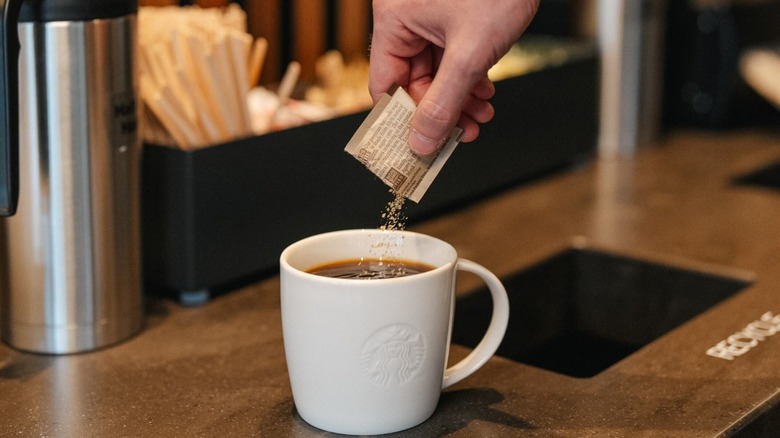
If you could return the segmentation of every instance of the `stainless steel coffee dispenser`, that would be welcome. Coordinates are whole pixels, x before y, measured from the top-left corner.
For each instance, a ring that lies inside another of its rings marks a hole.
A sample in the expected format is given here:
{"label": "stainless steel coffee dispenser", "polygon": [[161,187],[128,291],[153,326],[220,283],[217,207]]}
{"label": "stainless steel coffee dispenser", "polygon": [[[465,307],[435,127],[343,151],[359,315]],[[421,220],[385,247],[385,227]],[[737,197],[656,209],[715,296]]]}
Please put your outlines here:
{"label": "stainless steel coffee dispenser", "polygon": [[2,292],[0,319],[4,340],[16,349],[55,354],[88,351],[123,340],[138,331],[142,322],[142,302],[139,213],[140,145],[137,127],[136,67],[135,62],[137,1],[107,0],[2,0],[2,93],[3,118],[0,129],[0,213],[5,217],[7,247],[4,256],[8,278],[0,280]]}

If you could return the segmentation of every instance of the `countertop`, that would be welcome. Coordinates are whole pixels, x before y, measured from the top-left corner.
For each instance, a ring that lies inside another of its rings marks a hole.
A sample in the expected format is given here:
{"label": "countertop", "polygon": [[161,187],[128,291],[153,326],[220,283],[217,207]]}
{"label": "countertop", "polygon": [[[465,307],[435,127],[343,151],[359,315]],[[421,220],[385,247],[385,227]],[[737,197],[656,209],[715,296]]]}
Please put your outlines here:
{"label": "countertop", "polygon": [[[780,133],[757,129],[715,132],[675,131],[631,158],[593,160],[580,167],[502,192],[456,212],[412,226],[413,230],[437,236],[453,244],[460,254],[505,277],[576,243],[620,253],[708,269],[747,281],[750,285],[593,377],[575,378],[497,356],[464,382],[444,391],[436,413],[424,424],[393,436],[423,437],[526,436],[553,437],[655,436],[694,437],[728,436],[741,431],[762,437],[772,425],[750,426],[750,422],[780,405],[780,336],[769,337],[733,361],[707,356],[706,351],[767,312],[780,313],[780,191],[733,184],[736,177],[780,160]],[[27,354],[0,344],[0,437],[21,436],[111,437],[128,436],[330,436],[306,424],[296,415],[287,377],[281,333],[278,277],[273,277],[217,297],[203,307],[185,308],[167,299],[148,297],[146,325],[136,337],[100,351],[61,357]],[[462,295],[478,285],[473,278],[459,278],[458,292]],[[450,360],[462,358],[469,349],[455,345]],[[522,316],[524,309],[515,307],[512,314]]]}

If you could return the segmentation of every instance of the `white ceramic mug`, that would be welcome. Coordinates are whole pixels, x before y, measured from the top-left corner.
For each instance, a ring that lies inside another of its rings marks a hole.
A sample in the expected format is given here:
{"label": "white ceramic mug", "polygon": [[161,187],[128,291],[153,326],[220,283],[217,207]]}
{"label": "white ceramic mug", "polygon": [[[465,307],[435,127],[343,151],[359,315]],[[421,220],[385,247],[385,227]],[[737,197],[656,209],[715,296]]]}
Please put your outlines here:
{"label": "white ceramic mug", "polygon": [[[408,231],[348,230],[316,235],[294,243],[283,251],[280,258],[281,302],[284,345],[294,402],[300,416],[311,425],[327,431],[346,434],[382,434],[403,430],[420,424],[432,415],[438,402],[441,390],[463,379],[481,367],[495,353],[503,338],[508,323],[509,307],[506,291],[497,277],[485,268],[473,262],[459,258],[452,245],[433,237]],[[467,357],[450,368],[446,368],[451,333],[457,270],[471,272],[482,278],[490,290],[493,301],[492,319],[483,339]],[[331,278],[304,272],[316,266],[347,259],[378,258],[388,249],[396,258],[429,264],[435,269],[404,277],[374,280]]]}

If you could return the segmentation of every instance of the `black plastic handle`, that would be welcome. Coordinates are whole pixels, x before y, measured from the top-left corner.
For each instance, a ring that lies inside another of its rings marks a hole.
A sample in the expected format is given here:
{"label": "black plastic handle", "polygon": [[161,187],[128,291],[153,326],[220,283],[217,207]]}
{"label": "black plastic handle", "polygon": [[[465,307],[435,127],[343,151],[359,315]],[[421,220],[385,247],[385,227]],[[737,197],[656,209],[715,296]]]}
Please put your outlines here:
{"label": "black plastic handle", "polygon": [[98,19],[114,18],[137,13],[138,7],[138,0],[24,0],[19,21],[24,22],[82,21],[88,21]]}
{"label": "black plastic handle", "polygon": [[19,13],[23,0],[0,0],[0,8],[2,15],[0,22],[0,110],[2,114],[0,118],[0,216],[11,216],[16,212],[19,190],[19,171],[18,154],[19,150],[18,97],[18,60],[20,47],[18,37],[18,23]]}

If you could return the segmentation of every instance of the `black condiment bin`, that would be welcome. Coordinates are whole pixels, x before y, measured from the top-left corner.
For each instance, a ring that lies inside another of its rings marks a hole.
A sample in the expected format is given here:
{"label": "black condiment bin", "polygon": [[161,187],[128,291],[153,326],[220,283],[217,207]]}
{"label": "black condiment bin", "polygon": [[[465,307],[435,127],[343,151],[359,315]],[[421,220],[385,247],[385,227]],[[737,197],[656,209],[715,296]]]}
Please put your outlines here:
{"label": "black condiment bin", "polygon": [[[230,288],[277,271],[279,254],[285,246],[301,238],[324,231],[353,228],[377,228],[384,207],[392,197],[383,183],[342,150],[366,115],[365,112],[192,151],[152,145],[144,145],[142,181],[142,225],[144,277],[148,292],[180,294],[181,298],[204,302],[213,290]],[[496,118],[485,126],[478,141],[459,145],[419,205],[407,202],[408,224],[438,215],[506,188],[582,161],[595,150],[598,124],[598,61],[595,54],[496,83]]]}

